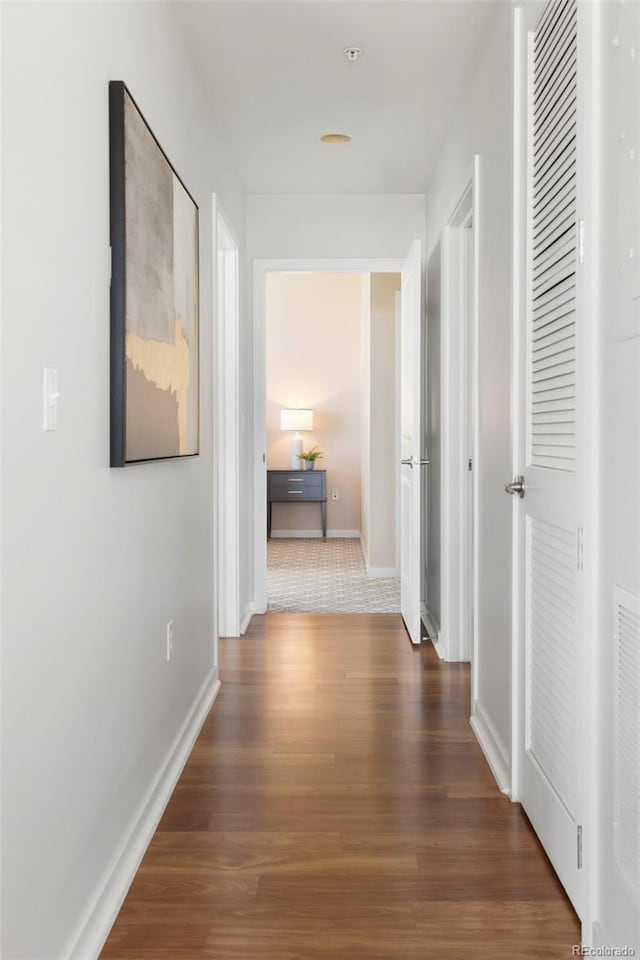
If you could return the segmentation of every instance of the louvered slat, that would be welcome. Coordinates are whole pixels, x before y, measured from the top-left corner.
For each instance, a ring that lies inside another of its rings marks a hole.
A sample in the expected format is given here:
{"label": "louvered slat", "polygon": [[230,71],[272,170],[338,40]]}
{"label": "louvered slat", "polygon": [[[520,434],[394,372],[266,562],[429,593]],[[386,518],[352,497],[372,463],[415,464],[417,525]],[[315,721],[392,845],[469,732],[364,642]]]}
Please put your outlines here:
{"label": "louvered slat", "polygon": [[554,331],[565,327],[569,324],[574,322],[573,302],[562,302],[562,297],[558,302],[551,301],[547,304],[546,308],[539,316],[536,324],[531,333],[531,338],[534,342],[541,337],[545,336]]}
{"label": "louvered slat", "polygon": [[536,32],[534,48],[532,117],[531,254],[530,284],[529,377],[530,389],[528,423],[529,457],[533,466],[570,471],[575,469],[575,398],[576,372],[575,339],[576,233],[576,66],[577,54],[576,31],[576,0],[556,0],[548,4]]}
{"label": "louvered slat", "polygon": [[621,588],[616,588],[614,600],[615,620],[616,668],[616,680],[615,777],[614,799],[615,815],[615,853],[617,864],[631,889],[640,910],[640,751],[638,734],[640,729],[640,598]]}
{"label": "louvered slat", "polygon": [[569,531],[541,520],[528,517],[526,534],[527,598],[527,747],[571,815],[575,805],[575,705],[572,692],[574,688],[576,599],[575,536]]}
{"label": "louvered slat", "polygon": [[541,275],[556,263],[567,257],[571,258],[575,258],[575,245],[572,235],[569,233],[550,246],[536,258],[535,265],[537,274]]}
{"label": "louvered slat", "polygon": [[[555,339],[550,342],[546,342],[537,345],[534,349],[534,360],[554,357],[572,347],[575,347],[575,336],[572,332],[572,334],[563,339]],[[566,331],[560,331],[563,333]]]}
{"label": "louvered slat", "polygon": [[547,121],[557,116],[559,103],[564,100],[575,84],[577,67],[577,60],[573,58],[565,65],[559,65],[551,76],[549,82],[546,87],[540,89],[534,116],[535,129],[534,134],[534,142],[541,139],[544,133],[541,128]]}
{"label": "louvered slat", "polygon": [[[539,155],[536,163],[534,159],[534,181],[536,188],[540,187],[544,181],[546,177],[551,176],[558,157],[570,148],[575,139],[575,123],[569,123],[554,137],[553,152],[544,156]],[[534,148],[534,158],[536,153],[536,148]],[[538,145],[537,150],[541,149]]]}
{"label": "louvered slat", "polygon": [[534,288],[534,298],[540,293],[551,289],[570,277],[575,273],[575,256],[572,249],[566,254],[551,260],[544,264],[538,273],[537,279]]}
{"label": "louvered slat", "polygon": [[576,35],[575,22],[570,19],[561,38],[554,44],[553,48],[546,58],[540,58],[537,64],[538,97],[537,110],[537,117],[544,110],[562,86],[575,64],[575,58],[570,55]]}
{"label": "louvered slat", "polygon": [[534,234],[534,259],[538,258],[548,251],[552,244],[572,230],[575,222],[575,202],[567,201],[563,198],[563,202],[557,205],[552,217],[547,217],[544,222],[540,221]]}
{"label": "louvered slat", "polygon": [[572,0],[561,0],[561,2],[548,4],[543,12],[537,26],[537,35],[541,43],[549,40],[549,31],[557,29],[558,25],[562,24],[567,16],[571,14],[572,6]]}
{"label": "louvered slat", "polygon": [[556,163],[543,185],[539,186],[535,193],[534,207],[536,211],[547,205],[557,192],[563,190],[568,180],[575,179],[575,145],[572,141],[562,157],[557,158]]}
{"label": "louvered slat", "polygon": [[574,309],[575,303],[575,287],[574,276],[572,275],[549,289],[542,292],[535,297],[533,303],[534,314],[533,319],[533,325],[534,331],[541,324],[543,324],[550,311],[563,306]]}
{"label": "louvered slat", "polygon": [[538,132],[534,137],[534,168],[538,181],[551,164],[555,162],[557,154],[571,138],[575,132],[575,108],[573,104],[569,110],[564,112],[564,116],[558,116],[557,110],[553,107],[546,121],[546,129],[544,133]]}
{"label": "louvered slat", "polygon": [[541,348],[553,343],[564,340],[570,336],[574,336],[574,321],[572,312],[561,314],[556,317],[550,322],[544,325],[540,325],[535,332],[536,336],[532,337],[532,348],[534,352]]}
{"label": "louvered slat", "polygon": [[552,72],[552,68],[558,61],[565,62],[565,50],[576,28],[575,6],[573,2],[569,2],[561,10],[558,4],[554,4],[556,16],[550,25],[552,29],[550,33],[539,25],[537,31],[537,72],[540,88],[544,89]]}
{"label": "louvered slat", "polygon": [[541,110],[537,119],[536,139],[546,136],[549,128],[556,118],[561,119],[569,119],[569,115],[575,115],[575,103],[572,94],[572,81],[571,70],[564,77],[562,83],[554,90],[554,96],[550,97],[547,110]]}
{"label": "louvered slat", "polygon": [[562,192],[553,196],[548,204],[536,212],[536,228],[534,231],[534,246],[539,247],[543,238],[553,231],[553,227],[561,222],[566,216],[567,211],[575,206],[575,200],[566,197]]}
{"label": "louvered slat", "polygon": [[570,76],[567,81],[564,89],[560,91],[556,99],[550,105],[548,112],[540,117],[538,129],[533,143],[546,142],[554,127],[575,126],[576,120],[575,102],[572,96],[572,79]]}
{"label": "louvered slat", "polygon": [[542,39],[554,25],[557,21],[559,15],[561,17],[570,5],[571,0],[562,0],[562,2],[555,4],[549,4],[543,11],[537,25],[537,33],[539,38]]}

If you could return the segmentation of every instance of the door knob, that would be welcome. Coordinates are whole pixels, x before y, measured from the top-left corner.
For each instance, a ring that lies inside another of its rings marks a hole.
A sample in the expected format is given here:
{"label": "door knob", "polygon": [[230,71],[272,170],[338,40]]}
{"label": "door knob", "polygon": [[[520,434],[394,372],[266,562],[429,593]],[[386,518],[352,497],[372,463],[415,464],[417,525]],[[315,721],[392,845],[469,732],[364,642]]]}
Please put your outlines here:
{"label": "door knob", "polygon": [[511,495],[516,495],[520,498],[523,498],[525,494],[525,489],[524,476],[518,474],[512,482],[505,483],[504,488],[507,493]]}
{"label": "door knob", "polygon": [[412,469],[413,465],[413,458],[409,458],[405,459],[402,459],[401,462],[402,465],[409,465]]}
{"label": "door knob", "polygon": [[430,462],[430,460],[428,459],[420,459],[419,464],[421,466],[428,465]]}

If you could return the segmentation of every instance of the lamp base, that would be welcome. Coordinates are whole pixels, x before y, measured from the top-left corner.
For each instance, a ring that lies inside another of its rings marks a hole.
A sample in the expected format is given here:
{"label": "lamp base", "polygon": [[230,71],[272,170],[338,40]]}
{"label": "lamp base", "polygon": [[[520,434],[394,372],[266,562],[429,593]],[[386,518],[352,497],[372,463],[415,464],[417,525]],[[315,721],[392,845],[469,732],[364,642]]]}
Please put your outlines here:
{"label": "lamp base", "polygon": [[299,470],[303,468],[303,463],[297,455],[303,452],[303,441],[302,437],[296,435],[291,438],[291,470]]}

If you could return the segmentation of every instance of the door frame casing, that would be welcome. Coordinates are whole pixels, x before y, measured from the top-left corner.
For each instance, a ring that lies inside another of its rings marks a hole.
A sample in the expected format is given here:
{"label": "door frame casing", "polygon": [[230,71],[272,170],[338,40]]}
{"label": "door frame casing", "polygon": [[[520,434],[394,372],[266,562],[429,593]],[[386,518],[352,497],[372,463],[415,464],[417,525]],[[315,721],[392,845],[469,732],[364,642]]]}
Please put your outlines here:
{"label": "door frame casing", "polygon": [[401,450],[399,492],[401,507],[400,609],[407,634],[412,644],[419,645],[423,640],[422,599],[424,580],[424,561],[426,549],[423,507],[425,488],[425,468],[429,462],[425,457],[424,412],[424,365],[426,357],[424,349],[425,317],[425,269],[422,239],[414,239],[401,269],[401,285],[400,358],[401,366],[400,399],[400,440]]}
{"label": "door frame casing", "polygon": [[[478,609],[477,582],[479,449],[477,423],[479,376],[478,368],[479,190],[480,156],[474,155],[472,166],[458,194],[443,229],[441,382],[442,386],[441,421],[442,454],[441,469],[442,511],[441,515],[442,611],[439,642],[441,655],[448,661],[472,661],[471,697],[474,704],[477,690],[477,616],[470,612]],[[472,244],[470,256],[464,248],[469,221],[472,227]],[[467,461],[470,455],[473,462],[469,495]],[[470,282],[467,270],[471,265]]]}
{"label": "door frame casing", "polygon": [[600,359],[602,333],[599,319],[601,255],[598,226],[601,206],[600,179],[601,85],[601,4],[582,4],[578,24],[578,51],[583,63],[578,65],[578,117],[583,129],[583,144],[588,147],[578,159],[583,189],[578,196],[578,206],[585,224],[584,262],[578,288],[578,309],[587,329],[579,368],[589,379],[588,397],[585,406],[584,435],[589,438],[583,468],[584,541],[581,636],[584,640],[585,652],[582,675],[586,735],[583,739],[585,790],[583,816],[583,829],[586,842],[583,854],[584,868],[587,872],[582,923],[582,943],[594,947],[600,917],[601,835],[599,828],[601,811],[600,790],[604,780],[602,759],[610,744],[605,740],[600,661],[609,654],[608,638],[598,630],[601,614],[602,569],[600,496],[602,392]]}
{"label": "door frame casing", "polygon": [[[531,60],[532,28],[527,24],[524,8],[515,8],[513,16],[513,79],[514,83],[512,167],[513,172],[512,237],[512,393],[512,477],[519,475],[525,468],[520,455],[526,444],[522,435],[525,429],[526,409],[526,370],[522,369],[521,359],[524,355],[526,336],[527,298],[527,219],[528,171],[527,150],[530,137],[528,97],[532,81]],[[524,720],[524,696],[525,612],[520,601],[519,588],[524,550],[519,522],[514,518],[512,525],[512,582],[511,586],[512,630],[512,662],[511,799],[518,803],[520,795],[521,757],[520,745]],[[536,14],[531,7],[531,23],[535,23]]]}
{"label": "door frame casing", "polygon": [[239,568],[240,544],[239,487],[240,465],[239,394],[239,243],[214,195],[214,283],[216,316],[214,343],[215,347],[214,367],[216,377],[214,421],[216,425],[215,464],[217,529],[215,565],[218,601],[217,606],[217,636],[238,637],[242,632],[240,605]]}
{"label": "door frame casing", "polygon": [[266,285],[268,273],[401,273],[403,258],[319,258],[277,259],[254,259],[253,266],[253,459],[254,490],[253,521],[254,560],[253,591],[253,613],[265,614],[267,606],[266,575],[267,565],[266,516],[266,446]]}

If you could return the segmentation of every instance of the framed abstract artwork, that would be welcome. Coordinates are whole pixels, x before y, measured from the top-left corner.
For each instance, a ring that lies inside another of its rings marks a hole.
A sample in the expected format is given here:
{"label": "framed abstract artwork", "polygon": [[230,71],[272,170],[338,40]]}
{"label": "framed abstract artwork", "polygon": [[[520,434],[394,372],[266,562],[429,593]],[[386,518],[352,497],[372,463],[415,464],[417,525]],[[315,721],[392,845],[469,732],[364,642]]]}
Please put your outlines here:
{"label": "framed abstract artwork", "polygon": [[114,468],[147,461],[193,456],[199,453],[199,209],[159,144],[124,83],[115,81],[109,83],[111,292],[111,426],[110,463]]}

